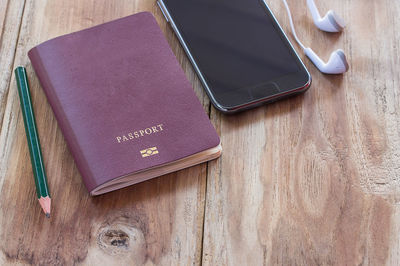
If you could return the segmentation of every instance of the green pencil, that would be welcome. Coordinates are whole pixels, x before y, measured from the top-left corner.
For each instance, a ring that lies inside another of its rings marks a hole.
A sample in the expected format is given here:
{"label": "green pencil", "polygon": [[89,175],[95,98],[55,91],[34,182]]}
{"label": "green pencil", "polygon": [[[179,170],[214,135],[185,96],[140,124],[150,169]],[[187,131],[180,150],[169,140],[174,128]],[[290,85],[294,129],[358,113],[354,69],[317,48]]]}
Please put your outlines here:
{"label": "green pencil", "polygon": [[25,67],[20,66],[15,69],[15,73],[19,95],[21,107],[28,144],[36,188],[37,194],[41,206],[48,219],[50,216],[50,210],[51,202],[42,156],[39,139],[36,127],[36,123],[33,110],[32,105],[28,81]]}

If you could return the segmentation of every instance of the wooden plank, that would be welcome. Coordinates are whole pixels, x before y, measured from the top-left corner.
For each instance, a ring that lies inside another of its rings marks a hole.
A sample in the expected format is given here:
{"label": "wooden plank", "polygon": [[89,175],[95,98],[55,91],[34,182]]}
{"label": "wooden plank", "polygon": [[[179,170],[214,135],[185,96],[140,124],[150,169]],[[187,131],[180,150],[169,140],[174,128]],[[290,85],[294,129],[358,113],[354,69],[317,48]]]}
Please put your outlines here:
{"label": "wooden plank", "polygon": [[[313,86],[305,95],[279,102],[234,116],[224,116],[212,109],[211,116],[221,136],[224,153],[219,161],[210,163],[208,171],[203,251],[203,265],[400,265],[400,180],[400,144],[399,49],[398,16],[400,5],[398,1],[383,0],[366,2],[361,0],[342,0],[338,1],[318,1],[318,5],[323,13],[332,8],[342,15],[349,25],[342,34],[323,33],[315,28],[303,1],[289,1],[300,38],[326,60],[334,49],[343,47],[351,64],[351,70],[343,76],[328,76],[320,74],[309,61],[305,61],[313,77]],[[286,31],[290,33],[287,16],[281,1],[268,1]]]}
{"label": "wooden plank", "polygon": [[163,18],[154,1],[141,0],[133,1],[79,0],[65,1],[61,0],[43,1],[27,0],[14,67],[18,65],[26,65],[29,74],[33,101],[43,153],[53,200],[53,210],[51,219],[46,219],[41,211],[35,195],[32,173],[18,100],[15,82],[12,78],[5,111],[3,127],[0,137],[0,171],[1,175],[0,192],[0,264],[31,264],[52,265],[56,264],[117,265],[165,264],[178,265],[199,264],[201,257],[201,245],[206,177],[206,164],[204,164],[98,197],[90,197],[85,189],[53,115],[27,57],[27,51],[32,47],[47,39],[145,10],[153,12],[166,35],[169,42],[189,78],[193,82],[197,95],[202,99],[205,109],[209,110],[209,104],[192,69],[177,40]]}
{"label": "wooden plank", "polygon": [[20,1],[0,0],[0,72],[0,131],[1,129],[2,121],[4,113],[12,69],[20,26],[21,24],[24,6],[24,1]]}

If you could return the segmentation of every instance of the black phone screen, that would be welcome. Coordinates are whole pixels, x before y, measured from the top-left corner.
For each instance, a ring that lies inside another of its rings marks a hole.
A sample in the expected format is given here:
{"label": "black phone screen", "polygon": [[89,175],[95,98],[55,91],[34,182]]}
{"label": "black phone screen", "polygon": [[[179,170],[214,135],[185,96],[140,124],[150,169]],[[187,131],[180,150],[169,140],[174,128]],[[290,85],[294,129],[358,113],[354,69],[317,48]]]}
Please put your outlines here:
{"label": "black phone screen", "polygon": [[230,95],[234,92],[243,92],[289,74],[301,71],[302,66],[274,19],[262,0],[163,0],[167,9],[180,32],[190,52],[214,96],[228,101],[225,96]]}

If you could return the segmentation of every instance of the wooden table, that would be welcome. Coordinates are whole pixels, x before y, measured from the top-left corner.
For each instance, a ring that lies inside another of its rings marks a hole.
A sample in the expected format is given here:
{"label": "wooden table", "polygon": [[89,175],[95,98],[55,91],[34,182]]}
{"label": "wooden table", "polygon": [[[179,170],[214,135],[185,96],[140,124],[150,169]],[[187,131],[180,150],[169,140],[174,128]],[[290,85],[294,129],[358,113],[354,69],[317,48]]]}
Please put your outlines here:
{"label": "wooden table", "polygon": [[[304,1],[290,0],[300,38],[326,59],[335,48],[344,48],[351,65],[350,72],[342,76],[321,75],[308,60],[304,60],[313,77],[313,86],[306,94],[232,116],[224,116],[212,107],[182,48],[153,0],[0,0],[0,192],[0,264],[159,265],[199,265],[400,265],[400,77],[399,73],[400,57],[400,2],[391,0],[366,1],[362,0],[316,1],[322,12],[332,8],[342,15],[349,24],[343,34],[327,34],[315,29]],[[27,51],[32,47],[51,38],[145,10],[150,11],[155,15],[172,48],[221,137],[224,152],[220,159],[98,197],[89,197],[27,56]],[[13,70],[18,65],[26,65],[30,79],[33,100],[53,201],[52,219],[46,219],[41,211],[35,194],[31,168]],[[288,20],[280,0],[270,1],[270,6],[288,33]]]}

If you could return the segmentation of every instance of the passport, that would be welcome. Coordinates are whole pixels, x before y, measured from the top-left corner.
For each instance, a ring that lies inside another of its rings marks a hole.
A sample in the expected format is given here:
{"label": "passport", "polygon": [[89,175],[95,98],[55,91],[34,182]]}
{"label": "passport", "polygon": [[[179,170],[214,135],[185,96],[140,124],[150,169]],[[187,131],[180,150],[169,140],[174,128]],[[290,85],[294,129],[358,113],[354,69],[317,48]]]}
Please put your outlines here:
{"label": "passport", "polygon": [[219,137],[215,130],[152,14],[148,12],[143,12],[49,40],[31,49],[28,55],[56,118],[85,185],[91,195],[98,195],[211,160],[219,157],[222,150]]}

